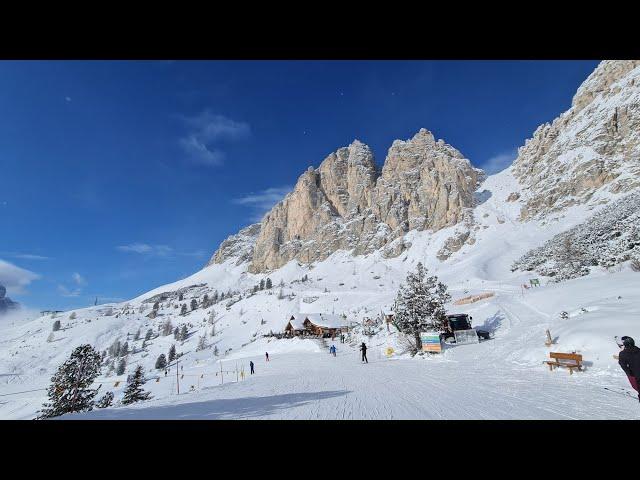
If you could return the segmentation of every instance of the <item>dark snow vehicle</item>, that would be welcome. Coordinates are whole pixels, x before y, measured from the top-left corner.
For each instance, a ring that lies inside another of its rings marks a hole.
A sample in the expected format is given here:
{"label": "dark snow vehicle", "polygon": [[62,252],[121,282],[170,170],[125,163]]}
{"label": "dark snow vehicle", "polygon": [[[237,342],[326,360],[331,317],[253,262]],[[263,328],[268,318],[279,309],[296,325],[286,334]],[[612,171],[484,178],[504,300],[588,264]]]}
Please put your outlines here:
{"label": "dark snow vehicle", "polygon": [[[466,314],[452,314],[447,316],[447,323],[445,326],[446,331],[441,334],[441,338],[446,343],[451,344],[456,343],[455,333],[454,332],[462,330],[472,330],[473,328],[471,324],[472,317]],[[486,340],[490,339],[490,332],[476,328],[475,330],[478,336],[479,340]]]}

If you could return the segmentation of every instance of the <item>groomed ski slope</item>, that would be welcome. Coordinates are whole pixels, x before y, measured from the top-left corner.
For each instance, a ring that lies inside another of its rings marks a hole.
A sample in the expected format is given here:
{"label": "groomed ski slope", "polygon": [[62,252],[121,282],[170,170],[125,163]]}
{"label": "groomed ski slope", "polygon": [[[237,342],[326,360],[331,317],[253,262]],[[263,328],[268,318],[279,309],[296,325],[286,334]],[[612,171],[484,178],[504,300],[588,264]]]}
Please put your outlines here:
{"label": "groomed ski slope", "polygon": [[[276,341],[254,345],[222,362],[224,370],[242,367],[248,372],[248,361],[254,360],[257,374],[236,382],[235,375],[228,375],[222,386],[219,377],[213,377],[195,393],[186,393],[189,382],[185,381],[180,396],[175,394],[175,375],[145,384],[157,398],[134,406],[100,410],[80,415],[68,415],[65,419],[640,419],[640,402],[622,391],[632,391],[612,355],[618,351],[610,333],[629,326],[628,318],[640,319],[640,295],[629,280],[634,280],[631,273],[584,279],[538,289],[524,295],[507,289],[485,303],[480,302],[467,309],[474,317],[474,323],[493,330],[496,338],[479,344],[450,347],[442,355],[425,358],[389,358],[383,353],[390,340],[382,336],[369,344],[369,364],[361,364],[357,349],[337,342],[338,354],[335,358],[315,340]],[[550,351],[570,351],[574,349],[583,353],[587,367],[585,372],[570,374],[565,368],[550,372],[542,363]],[[553,318],[554,306],[569,294],[588,311],[569,311],[570,319]],[[217,363],[183,371],[196,374],[221,368]],[[548,327],[557,343],[551,348],[544,346],[544,331]],[[265,361],[264,350],[270,351],[270,363]],[[593,338],[602,338],[602,343],[594,347]],[[599,296],[593,289],[600,286]]]}

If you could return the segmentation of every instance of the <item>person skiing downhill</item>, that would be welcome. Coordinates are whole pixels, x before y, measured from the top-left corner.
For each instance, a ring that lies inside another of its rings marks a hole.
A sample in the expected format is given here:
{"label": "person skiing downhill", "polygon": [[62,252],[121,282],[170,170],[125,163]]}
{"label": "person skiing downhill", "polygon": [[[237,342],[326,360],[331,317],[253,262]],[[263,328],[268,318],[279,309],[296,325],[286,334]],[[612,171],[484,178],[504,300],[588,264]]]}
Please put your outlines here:
{"label": "person skiing downhill", "polygon": [[626,336],[621,337],[624,347],[619,356],[619,364],[627,376],[632,387],[635,390],[639,393],[638,397],[640,402],[640,349],[636,346],[633,338]]}
{"label": "person skiing downhill", "polygon": [[265,352],[266,360],[268,363],[269,361],[269,356],[268,352]]}
{"label": "person skiing downhill", "polygon": [[251,360],[250,362],[250,374],[253,375],[254,373],[254,364]]}
{"label": "person skiing downhill", "polygon": [[332,345],[330,348],[330,353],[333,354],[334,358],[336,355],[336,349],[335,345]]}
{"label": "person skiing downhill", "polygon": [[364,362],[368,363],[368,360],[366,354],[367,348],[365,343],[363,342],[362,341],[360,348],[361,353],[362,351],[362,362]]}

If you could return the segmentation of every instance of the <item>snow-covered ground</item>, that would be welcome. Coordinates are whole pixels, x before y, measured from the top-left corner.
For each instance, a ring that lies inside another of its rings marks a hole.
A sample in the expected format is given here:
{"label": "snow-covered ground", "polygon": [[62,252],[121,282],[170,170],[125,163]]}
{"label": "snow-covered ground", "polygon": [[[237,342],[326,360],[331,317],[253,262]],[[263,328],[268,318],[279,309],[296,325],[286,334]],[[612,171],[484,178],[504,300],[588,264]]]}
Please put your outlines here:
{"label": "snow-covered ground", "polygon": [[[612,336],[630,335],[640,340],[640,275],[623,265],[617,274],[595,270],[589,276],[556,284],[543,280],[541,287],[525,290],[521,286],[536,274],[509,271],[514,260],[558,233],[579,223],[594,212],[577,205],[554,221],[519,223],[519,203],[504,200],[519,188],[508,169],[487,179],[477,192],[481,202],[474,210],[474,244],[467,244],[443,262],[435,254],[460,226],[435,232],[411,232],[405,237],[412,247],[396,258],[384,259],[380,252],[354,258],[347,252],[337,252],[324,261],[308,266],[294,261],[267,275],[252,275],[232,261],[208,267],[183,280],[160,287],[128,302],[87,308],[59,315],[63,327],[50,338],[54,320],[51,316],[0,327],[0,419],[33,419],[45,399],[50,377],[76,346],[87,342],[103,352],[116,340],[130,344],[125,374],[119,376],[105,368],[98,381],[102,392],[113,391],[117,400],[121,398],[126,378],[138,364],[145,368],[153,400],[127,407],[118,406],[69,418],[560,418],[640,418],[639,401],[614,390],[629,389],[628,381],[612,356],[618,352]],[[353,345],[337,343],[338,357],[329,356],[326,346],[315,340],[268,340],[261,335],[282,330],[293,312],[343,314],[353,323],[391,309],[399,285],[419,261],[449,286],[453,300],[483,292],[493,292],[495,296],[463,307],[449,306],[450,313],[471,313],[474,325],[494,332],[494,339],[478,344],[450,347],[440,356],[412,358],[402,354],[397,332],[384,331],[369,340],[369,365],[360,364],[355,346],[361,338],[352,338]],[[543,364],[550,350],[583,354],[587,371],[571,375],[564,369],[549,371]],[[227,306],[228,300],[181,315],[179,305],[231,289],[244,293]],[[177,391],[175,367],[166,375],[153,367],[159,354],[166,354],[173,343],[183,355],[180,359],[180,395]],[[156,332],[169,319],[174,327],[188,326],[189,338],[177,342],[173,335],[153,337],[142,349],[142,341],[148,328]],[[175,298],[160,301],[157,318],[148,318],[154,302],[144,302],[153,295],[201,284],[185,293],[183,302]],[[275,287],[248,296],[246,291],[269,276]],[[237,380],[236,367],[248,373],[251,358],[256,364],[256,375]],[[200,335],[207,335],[208,350],[195,351]],[[210,312],[216,311],[216,333],[211,337]],[[550,349],[544,345],[547,328],[556,342]],[[397,352],[389,358],[384,354],[389,346]],[[271,353],[271,363],[264,362],[264,351]],[[560,319],[561,310],[569,313],[569,319]],[[132,340],[138,328],[142,338]]]}

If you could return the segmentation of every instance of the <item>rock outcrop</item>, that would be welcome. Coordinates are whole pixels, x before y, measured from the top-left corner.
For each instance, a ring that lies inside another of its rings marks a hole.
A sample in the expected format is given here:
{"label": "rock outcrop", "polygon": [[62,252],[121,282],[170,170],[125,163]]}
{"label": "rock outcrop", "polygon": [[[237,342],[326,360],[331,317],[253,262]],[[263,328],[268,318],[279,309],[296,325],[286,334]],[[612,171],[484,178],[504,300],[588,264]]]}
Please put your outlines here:
{"label": "rock outcrop", "polygon": [[18,303],[13,301],[8,297],[6,295],[6,288],[2,285],[0,285],[0,314],[4,313],[9,310],[16,309],[20,306]]}
{"label": "rock outcrop", "polygon": [[223,242],[211,258],[207,264],[208,265],[215,263],[222,263],[228,259],[232,258],[236,260],[236,266],[251,260],[256,239],[260,231],[260,224],[258,223],[249,226],[241,230],[236,234],[229,237]]}
{"label": "rock outcrop", "polygon": [[542,217],[579,203],[606,201],[608,196],[630,191],[640,185],[640,61],[636,60],[621,61],[603,61],[579,88],[573,99],[571,108],[549,124],[541,125],[519,151],[512,171],[523,187],[521,219],[526,220]]}
{"label": "rock outcrop", "polygon": [[[432,133],[422,128],[412,139],[394,142],[389,151],[382,170],[378,172],[371,149],[358,140],[330,154],[317,169],[310,167],[299,179],[294,189],[262,219],[252,252],[249,270],[256,273],[275,269],[294,259],[304,263],[323,260],[338,249],[351,250],[355,255],[364,254],[384,247],[410,230],[436,230],[456,224],[463,218],[465,210],[473,206],[473,194],[484,172],[471,165],[458,150],[440,140],[436,141]],[[213,257],[211,262],[220,263],[234,254],[238,240],[235,236],[227,239]],[[385,250],[385,256],[398,256],[408,243],[398,241]],[[248,244],[242,244],[243,262],[249,258]]]}

